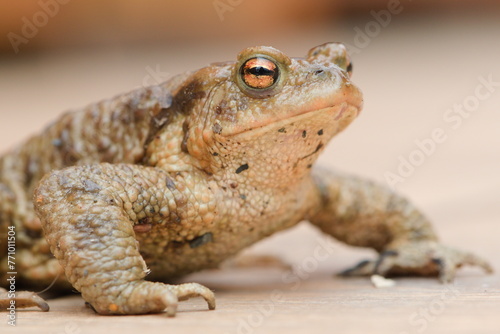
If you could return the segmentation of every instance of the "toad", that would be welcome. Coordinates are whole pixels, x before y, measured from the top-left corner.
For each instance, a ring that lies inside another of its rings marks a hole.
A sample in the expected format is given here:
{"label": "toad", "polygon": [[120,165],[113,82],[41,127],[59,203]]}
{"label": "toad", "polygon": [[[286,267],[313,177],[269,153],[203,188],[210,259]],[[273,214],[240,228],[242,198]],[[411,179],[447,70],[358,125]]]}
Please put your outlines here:
{"label": "toad", "polygon": [[[291,58],[271,47],[250,47],[240,52],[235,62],[216,63],[196,71],[179,75],[162,84],[140,89],[64,114],[42,132],[4,155],[0,160],[0,229],[3,246],[10,235],[15,236],[15,267],[6,245],[0,250],[1,284],[5,285],[14,270],[17,282],[40,288],[51,283],[61,290],[72,285],[99,314],[137,314],[161,312],[174,316],[179,301],[198,296],[205,298],[210,309],[215,308],[214,293],[197,283],[167,284],[169,279],[207,268],[213,268],[246,247],[274,233],[306,220],[327,234],[349,245],[372,248],[379,253],[379,258],[365,261],[345,271],[344,275],[414,275],[437,276],[444,282],[451,281],[461,265],[477,265],[491,272],[489,264],[477,256],[441,244],[426,217],[407,200],[383,186],[355,176],[317,167],[314,163],[331,138],[340,132],[359,115],[363,101],[361,92],[351,81],[352,65],[343,44],[328,43],[312,48],[305,58]],[[18,307],[37,305],[47,311],[47,304],[33,293],[27,292],[10,297],[4,289],[0,304],[4,309],[14,300]]]}

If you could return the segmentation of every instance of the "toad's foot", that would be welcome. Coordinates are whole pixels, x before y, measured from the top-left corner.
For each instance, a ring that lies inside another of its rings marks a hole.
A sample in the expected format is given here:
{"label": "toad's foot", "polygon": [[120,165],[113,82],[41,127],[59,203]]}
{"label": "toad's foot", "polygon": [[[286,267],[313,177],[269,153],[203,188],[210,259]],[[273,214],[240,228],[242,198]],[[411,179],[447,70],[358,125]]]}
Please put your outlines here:
{"label": "toad's foot", "polygon": [[342,276],[356,276],[377,274],[391,276],[407,275],[428,276],[439,276],[439,279],[444,283],[450,282],[454,279],[457,269],[464,265],[478,266],[489,273],[493,272],[492,267],[483,259],[471,253],[451,248],[440,244],[434,241],[420,241],[401,244],[388,248],[382,252],[377,260],[364,260],[354,267],[339,274]]}
{"label": "toad's foot", "polygon": [[[207,303],[210,310],[215,309],[215,298],[213,292],[209,289],[197,283],[188,283],[177,285],[171,285],[160,283],[145,281],[139,281],[113,288],[112,287],[107,296],[101,296],[94,299],[87,300],[96,312],[103,314],[133,314],[156,313],[165,311],[168,316],[174,316],[177,311],[178,301],[186,300],[192,297],[202,296]],[[114,299],[109,295],[115,295]]]}
{"label": "toad's foot", "polygon": [[[49,306],[45,300],[40,297],[34,292],[26,291],[15,292],[15,296],[10,296],[8,291],[0,287],[0,310],[5,311],[12,305],[17,309],[22,308],[37,307],[41,310],[45,312],[49,311]],[[13,305],[11,301],[15,302]]]}

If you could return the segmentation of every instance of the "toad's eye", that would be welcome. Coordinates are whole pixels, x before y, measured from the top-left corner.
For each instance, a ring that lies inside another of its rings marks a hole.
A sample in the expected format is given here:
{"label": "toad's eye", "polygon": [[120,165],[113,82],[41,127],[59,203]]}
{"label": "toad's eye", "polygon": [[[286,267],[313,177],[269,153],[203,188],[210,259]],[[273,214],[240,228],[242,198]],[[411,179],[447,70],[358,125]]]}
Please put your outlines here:
{"label": "toad's eye", "polygon": [[256,57],[248,60],[241,66],[240,71],[241,78],[244,83],[249,87],[255,89],[266,89],[271,87],[278,81],[280,73],[279,68],[274,62],[266,58],[262,57]]}

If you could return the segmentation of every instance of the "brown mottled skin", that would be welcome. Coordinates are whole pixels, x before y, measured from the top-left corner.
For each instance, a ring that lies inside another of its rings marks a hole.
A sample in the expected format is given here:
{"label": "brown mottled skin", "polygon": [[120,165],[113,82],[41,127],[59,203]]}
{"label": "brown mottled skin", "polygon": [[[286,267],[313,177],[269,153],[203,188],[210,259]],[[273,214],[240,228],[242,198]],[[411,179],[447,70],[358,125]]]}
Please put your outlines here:
{"label": "brown mottled skin", "polygon": [[[255,47],[242,50],[237,61],[213,64],[198,71],[178,76],[163,84],[141,89],[65,114],[41,133],[3,156],[0,161],[0,232],[3,246],[7,236],[7,226],[16,226],[16,280],[37,287],[46,286],[56,279],[56,287],[67,287],[69,282],[97,312],[104,314],[134,314],[166,311],[170,316],[176,313],[177,301],[201,295],[212,310],[215,306],[214,294],[208,289],[195,283],[168,285],[161,281],[206,268],[213,268],[242,249],[275,232],[307,220],[328,234],[350,245],[373,248],[381,254],[378,260],[364,262],[343,274],[349,275],[390,274],[438,275],[444,281],[452,280],[457,268],[464,264],[478,265],[490,272],[489,264],[477,257],[439,244],[428,220],[407,201],[384,187],[355,177],[311,167],[329,140],[348,125],[359,114],[362,104],[362,93],[350,82],[351,64],[343,46],[337,43],[329,43],[313,48],[305,58],[290,58],[274,48]],[[35,294],[17,296],[18,306],[47,306]],[[1,284],[5,286],[7,274],[6,246],[0,252]],[[7,306],[9,301],[4,292],[0,305]]]}

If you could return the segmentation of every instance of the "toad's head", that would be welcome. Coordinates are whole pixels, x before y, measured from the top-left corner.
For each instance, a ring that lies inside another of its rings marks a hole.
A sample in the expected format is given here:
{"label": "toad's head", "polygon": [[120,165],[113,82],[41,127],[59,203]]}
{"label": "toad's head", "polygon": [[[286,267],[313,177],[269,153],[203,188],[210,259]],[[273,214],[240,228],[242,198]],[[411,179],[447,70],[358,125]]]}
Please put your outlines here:
{"label": "toad's head", "polygon": [[[235,173],[237,178],[246,175],[254,178],[285,179],[300,177],[306,173],[330,139],[348,125],[360,112],[362,105],[362,96],[360,90],[350,82],[352,66],[344,46],[338,43],[327,43],[311,49],[305,58],[290,58],[274,48],[264,46],[247,48],[238,55],[236,62],[216,63],[191,74],[174,97],[173,105],[190,107],[185,111],[185,150],[200,163],[201,168],[212,174],[223,173],[227,178],[229,173]],[[182,101],[175,101],[176,96],[182,97]]]}

